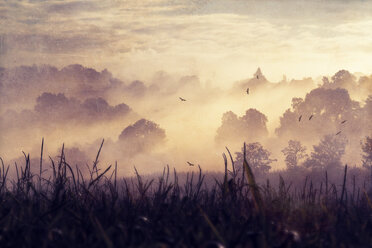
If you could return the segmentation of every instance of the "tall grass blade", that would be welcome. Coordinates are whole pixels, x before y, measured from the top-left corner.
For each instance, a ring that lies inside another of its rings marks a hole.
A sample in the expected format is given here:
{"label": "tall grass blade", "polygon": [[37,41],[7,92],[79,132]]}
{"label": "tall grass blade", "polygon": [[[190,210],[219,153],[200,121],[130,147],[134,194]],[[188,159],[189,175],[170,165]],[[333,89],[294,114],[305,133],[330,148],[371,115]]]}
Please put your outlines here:
{"label": "tall grass blade", "polygon": [[244,142],[244,154],[243,165],[245,169],[248,182],[251,189],[252,195],[256,210],[259,212],[263,211],[263,203],[261,195],[259,189],[259,187],[256,182],[255,179],[254,175],[251,168],[248,163],[246,159],[246,146]]}

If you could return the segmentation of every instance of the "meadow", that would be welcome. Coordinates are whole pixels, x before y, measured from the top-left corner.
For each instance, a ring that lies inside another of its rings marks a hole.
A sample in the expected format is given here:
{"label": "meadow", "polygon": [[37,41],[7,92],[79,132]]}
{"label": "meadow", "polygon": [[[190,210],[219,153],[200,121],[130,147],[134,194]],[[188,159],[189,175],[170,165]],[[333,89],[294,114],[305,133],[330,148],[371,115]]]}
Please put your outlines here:
{"label": "meadow", "polygon": [[118,178],[116,165],[105,167],[98,162],[102,145],[89,169],[85,174],[79,168],[68,164],[63,147],[58,160],[50,158],[47,165],[43,159],[42,151],[39,164],[31,164],[30,155],[24,154],[25,160],[23,165],[15,165],[16,177],[9,177],[10,167],[5,165],[2,159],[0,178],[0,247],[7,247],[370,247],[372,243],[372,204],[369,193],[370,183],[368,178],[349,176],[351,170],[346,166],[338,171],[340,176],[332,178],[327,171],[318,172],[323,176],[306,175],[305,180],[292,181],[288,176],[292,172],[286,171],[271,173],[266,180],[256,178],[245,158],[242,165],[235,164],[224,157],[225,173],[213,174],[204,173],[201,167],[197,173],[178,173],[167,165],[161,175],[154,178],[141,176],[135,169],[135,178]]}

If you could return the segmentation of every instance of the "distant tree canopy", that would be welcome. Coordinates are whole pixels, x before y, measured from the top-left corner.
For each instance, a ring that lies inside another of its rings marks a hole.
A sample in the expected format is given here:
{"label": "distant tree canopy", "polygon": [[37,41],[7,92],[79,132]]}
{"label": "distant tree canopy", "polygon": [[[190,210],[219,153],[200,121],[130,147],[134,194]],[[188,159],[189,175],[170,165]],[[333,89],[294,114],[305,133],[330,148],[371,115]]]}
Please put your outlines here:
{"label": "distant tree canopy", "polygon": [[372,75],[366,76],[364,75],[359,77],[359,80],[356,79],[358,78],[347,70],[340,70],[334,75],[330,79],[327,77],[323,77],[323,83],[320,87],[328,89],[332,89],[341,88],[346,89],[353,98],[357,98],[361,99],[366,98],[371,94],[372,90]]}
{"label": "distant tree canopy", "polygon": [[216,142],[225,144],[230,142],[237,143],[241,143],[245,140],[252,141],[256,141],[262,139],[268,135],[268,131],[266,125],[267,121],[267,117],[256,109],[248,109],[243,117],[239,117],[231,111],[224,113],[222,117],[222,125],[218,128],[216,138]]}
{"label": "distant tree canopy", "polygon": [[[271,159],[270,157],[271,153],[267,150],[263,148],[263,147],[260,143],[256,142],[254,143],[250,143],[246,145],[246,159],[249,165],[252,169],[254,173],[258,174],[267,173],[271,168],[270,164],[274,161],[276,161],[275,159]],[[235,162],[238,166],[242,166],[243,165],[244,155],[244,147],[243,147],[241,152],[237,152],[236,155],[236,162]]]}
{"label": "distant tree canopy", "polygon": [[342,166],[341,159],[345,152],[346,141],[344,137],[332,135],[325,135],[321,140],[318,145],[313,145],[313,152],[311,152],[311,157],[305,161],[304,165],[309,168],[328,169],[338,168]]}
{"label": "distant tree canopy", "polygon": [[363,160],[363,167],[370,168],[372,168],[372,138],[368,137],[367,136],[363,144],[362,142],[362,146],[363,156],[362,154]]}
{"label": "distant tree canopy", "polygon": [[323,83],[322,87],[333,89],[339,88],[343,88],[348,90],[352,89],[357,86],[356,81],[356,77],[348,71],[346,70],[339,70],[335,75],[331,77],[331,82],[327,77],[323,77]]}
{"label": "distant tree canopy", "polygon": [[56,94],[45,92],[36,99],[36,104],[34,108],[34,115],[40,118],[48,118],[48,120],[56,120],[63,121],[71,119],[78,120],[109,120],[115,118],[122,117],[132,111],[129,106],[125,104],[119,104],[115,106],[109,105],[107,101],[101,97],[93,98],[88,98],[82,102],[74,97],[68,98],[62,93]]}
{"label": "distant tree canopy", "polygon": [[147,90],[147,88],[145,84],[141,81],[137,80],[135,80],[127,86],[125,87],[125,91],[129,94],[136,97],[140,97],[144,96]]}
{"label": "distant tree canopy", "polygon": [[135,123],[125,128],[120,135],[118,140],[119,144],[123,146],[124,152],[128,154],[132,154],[151,151],[155,147],[165,142],[166,135],[165,130],[159,127],[159,125],[151,121],[144,119],[140,119]]}
{"label": "distant tree canopy", "polygon": [[293,140],[289,140],[288,145],[287,147],[282,150],[282,152],[285,156],[285,162],[287,166],[287,169],[293,169],[298,167],[299,166],[299,162],[307,156],[306,153],[306,147],[302,146],[300,141]]}
{"label": "distant tree canopy", "polygon": [[[363,136],[363,128],[356,128],[357,126],[362,127],[361,120],[366,118],[362,116],[362,109],[358,102],[351,100],[347,90],[339,88],[335,89],[317,88],[306,95],[305,99],[299,98],[292,98],[292,109],[287,109],[280,119],[280,125],[275,131],[277,135],[281,138],[313,140],[318,139],[327,134],[332,133],[336,133],[340,130],[342,121],[347,119],[347,124],[342,126],[344,134],[346,132],[357,137]],[[302,116],[302,120],[298,121],[300,116]],[[309,120],[309,116],[313,116],[311,120]]]}

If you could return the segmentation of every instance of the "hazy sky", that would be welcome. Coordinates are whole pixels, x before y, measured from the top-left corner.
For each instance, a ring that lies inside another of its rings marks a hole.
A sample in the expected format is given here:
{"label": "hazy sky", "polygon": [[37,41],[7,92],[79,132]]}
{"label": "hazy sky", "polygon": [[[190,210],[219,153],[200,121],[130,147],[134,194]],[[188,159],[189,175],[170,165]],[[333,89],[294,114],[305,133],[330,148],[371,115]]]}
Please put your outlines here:
{"label": "hazy sky", "polygon": [[280,80],[285,73],[288,78],[309,76],[332,75],[341,68],[354,72],[371,73],[372,66],[372,1],[300,1],[290,0],[284,1],[226,0],[157,0],[149,1],[127,0],[105,1],[100,0],[80,1],[75,0],[55,1],[32,0],[28,1],[12,1],[0,0],[0,66],[11,66],[23,64],[50,64],[61,66],[73,63],[79,63],[99,69],[108,68],[118,77],[130,79],[147,79],[155,72],[161,70],[173,73],[190,74],[198,74],[203,82],[208,80],[220,85],[228,85],[233,81],[251,76],[257,67],[261,67],[269,80]]}

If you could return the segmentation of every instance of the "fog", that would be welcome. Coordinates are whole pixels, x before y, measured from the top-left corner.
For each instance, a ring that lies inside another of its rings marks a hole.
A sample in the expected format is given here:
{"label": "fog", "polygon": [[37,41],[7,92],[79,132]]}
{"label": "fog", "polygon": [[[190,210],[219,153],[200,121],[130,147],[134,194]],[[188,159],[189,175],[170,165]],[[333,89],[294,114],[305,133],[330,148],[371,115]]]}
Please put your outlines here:
{"label": "fog", "polygon": [[285,167],[284,155],[281,151],[286,147],[289,140],[299,140],[307,149],[308,156],[324,136],[329,135],[345,140],[346,148],[342,158],[343,163],[361,166],[361,141],[372,132],[371,89],[372,75],[356,76],[345,70],[341,70],[332,75],[317,79],[308,78],[287,80],[284,76],[280,82],[269,82],[260,68],[238,81],[226,82],[228,89],[215,86],[212,81],[202,82],[198,75],[177,75],[161,71],[154,74],[149,81],[132,80],[128,81],[117,78],[107,69],[100,71],[77,64],[59,68],[49,65],[13,67],[1,69],[1,137],[0,156],[9,163],[21,160],[23,150],[35,157],[39,156],[41,139],[45,140],[45,153],[57,157],[64,142],[67,158],[70,163],[84,165],[93,161],[103,139],[105,139],[100,159],[103,164],[113,164],[117,161],[120,174],[125,175],[132,174],[134,166],[145,173],[159,172],[167,163],[180,171],[197,170],[186,162],[201,166],[208,171],[223,170],[222,154],[227,146],[232,153],[239,152],[244,142],[249,143],[258,142],[269,151],[272,159],[271,170],[281,169]]}

